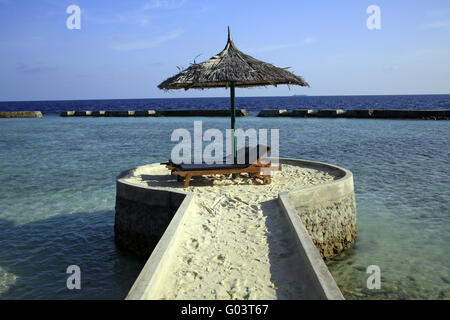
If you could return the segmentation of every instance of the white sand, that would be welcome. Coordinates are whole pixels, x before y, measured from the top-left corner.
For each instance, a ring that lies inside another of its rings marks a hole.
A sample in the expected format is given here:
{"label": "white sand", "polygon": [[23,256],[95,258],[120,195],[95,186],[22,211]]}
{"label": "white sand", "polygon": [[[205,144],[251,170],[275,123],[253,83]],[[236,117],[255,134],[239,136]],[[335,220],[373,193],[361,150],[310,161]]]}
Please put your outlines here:
{"label": "white sand", "polygon": [[170,260],[164,282],[158,290],[157,298],[167,299],[296,299],[301,294],[303,284],[292,275],[299,271],[295,269],[298,257],[293,236],[279,209],[276,198],[280,192],[333,180],[336,176],[335,172],[289,165],[283,165],[282,171],[274,174],[271,185],[263,185],[259,180],[254,181],[245,175],[240,175],[233,179],[223,176],[194,177],[187,189],[173,177],[165,167],[148,165],[139,168],[127,179],[132,182],[150,186],[194,192],[196,196],[194,209],[190,212],[187,220],[180,228],[180,235],[174,259]]}

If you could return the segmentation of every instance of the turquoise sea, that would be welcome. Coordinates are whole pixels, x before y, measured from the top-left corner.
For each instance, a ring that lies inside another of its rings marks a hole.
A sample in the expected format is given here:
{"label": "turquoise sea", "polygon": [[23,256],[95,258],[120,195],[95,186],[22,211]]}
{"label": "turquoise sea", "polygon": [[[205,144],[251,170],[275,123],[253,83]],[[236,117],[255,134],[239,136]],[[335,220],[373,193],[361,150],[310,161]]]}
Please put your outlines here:
{"label": "turquoise sea", "polygon": [[[0,119],[0,299],[123,299],[145,262],[117,249],[114,243],[115,178],[122,170],[168,159],[173,145],[169,137],[175,128],[193,129],[193,118],[62,118],[50,113],[41,119]],[[323,161],[348,168],[354,175],[357,206],[358,236],[355,247],[329,262],[328,266],[347,299],[450,299],[450,293],[450,147],[450,121],[258,118],[250,116],[238,119],[238,128],[280,128],[280,156]],[[66,285],[66,267],[74,264],[81,267],[81,290],[67,290]],[[368,265],[379,265],[381,272],[381,290],[366,289]],[[204,130],[210,127],[227,129],[230,121],[226,118],[196,118],[203,121]]]}

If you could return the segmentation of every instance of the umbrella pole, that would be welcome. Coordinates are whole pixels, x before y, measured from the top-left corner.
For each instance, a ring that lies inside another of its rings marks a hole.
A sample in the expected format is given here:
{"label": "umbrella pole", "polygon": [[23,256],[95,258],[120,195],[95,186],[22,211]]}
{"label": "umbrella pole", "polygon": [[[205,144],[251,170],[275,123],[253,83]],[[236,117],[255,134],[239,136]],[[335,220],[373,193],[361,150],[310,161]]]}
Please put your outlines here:
{"label": "umbrella pole", "polygon": [[236,163],[237,156],[235,131],[236,129],[236,119],[235,98],[235,82],[231,80],[230,88],[231,108],[231,124],[233,144],[233,149],[234,163]]}

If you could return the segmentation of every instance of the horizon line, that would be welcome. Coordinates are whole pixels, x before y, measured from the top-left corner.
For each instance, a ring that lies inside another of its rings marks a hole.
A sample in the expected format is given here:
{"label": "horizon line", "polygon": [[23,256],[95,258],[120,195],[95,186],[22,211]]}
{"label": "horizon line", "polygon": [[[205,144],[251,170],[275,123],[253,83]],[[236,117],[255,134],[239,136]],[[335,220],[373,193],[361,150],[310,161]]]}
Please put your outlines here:
{"label": "horizon line", "polygon": [[[141,100],[164,99],[201,99],[224,98],[229,98],[229,96],[209,96],[205,97],[170,97],[148,98],[99,98],[89,99],[85,98],[81,99],[47,99],[29,100],[1,100],[0,103],[17,102],[45,102],[68,101],[89,101],[112,100]],[[424,94],[419,93],[415,94],[355,94],[333,95],[314,95],[298,94],[279,96],[276,95],[272,96],[244,96],[236,97],[236,99],[245,98],[270,98],[303,97],[347,97],[370,96],[421,96],[444,95],[450,95],[450,93],[434,93],[432,94],[428,93]]]}

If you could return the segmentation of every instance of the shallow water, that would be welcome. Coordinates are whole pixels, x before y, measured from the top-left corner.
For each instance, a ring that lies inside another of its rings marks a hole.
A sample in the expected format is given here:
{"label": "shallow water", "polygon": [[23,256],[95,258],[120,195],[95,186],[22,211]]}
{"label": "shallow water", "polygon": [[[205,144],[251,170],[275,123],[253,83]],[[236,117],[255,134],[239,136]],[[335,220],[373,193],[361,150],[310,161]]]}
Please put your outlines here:
{"label": "shallow water", "polygon": [[[170,134],[175,127],[193,130],[193,118],[65,118],[47,116],[41,119],[0,119],[0,270],[0,299],[124,298],[144,262],[116,248],[114,242],[115,177],[123,170],[169,158],[171,147]],[[449,159],[450,121],[434,121],[258,118],[238,118],[238,128],[280,128],[280,156],[323,161],[349,168],[354,175],[358,217],[358,237],[355,247],[327,264],[346,298],[397,299],[450,299],[450,260],[448,256],[450,239],[450,216]],[[66,267],[73,264],[80,265],[82,290],[66,289]],[[381,270],[381,290],[366,289],[366,267],[377,264]],[[229,127],[229,118],[202,118],[204,130],[210,127],[224,129]]]}

